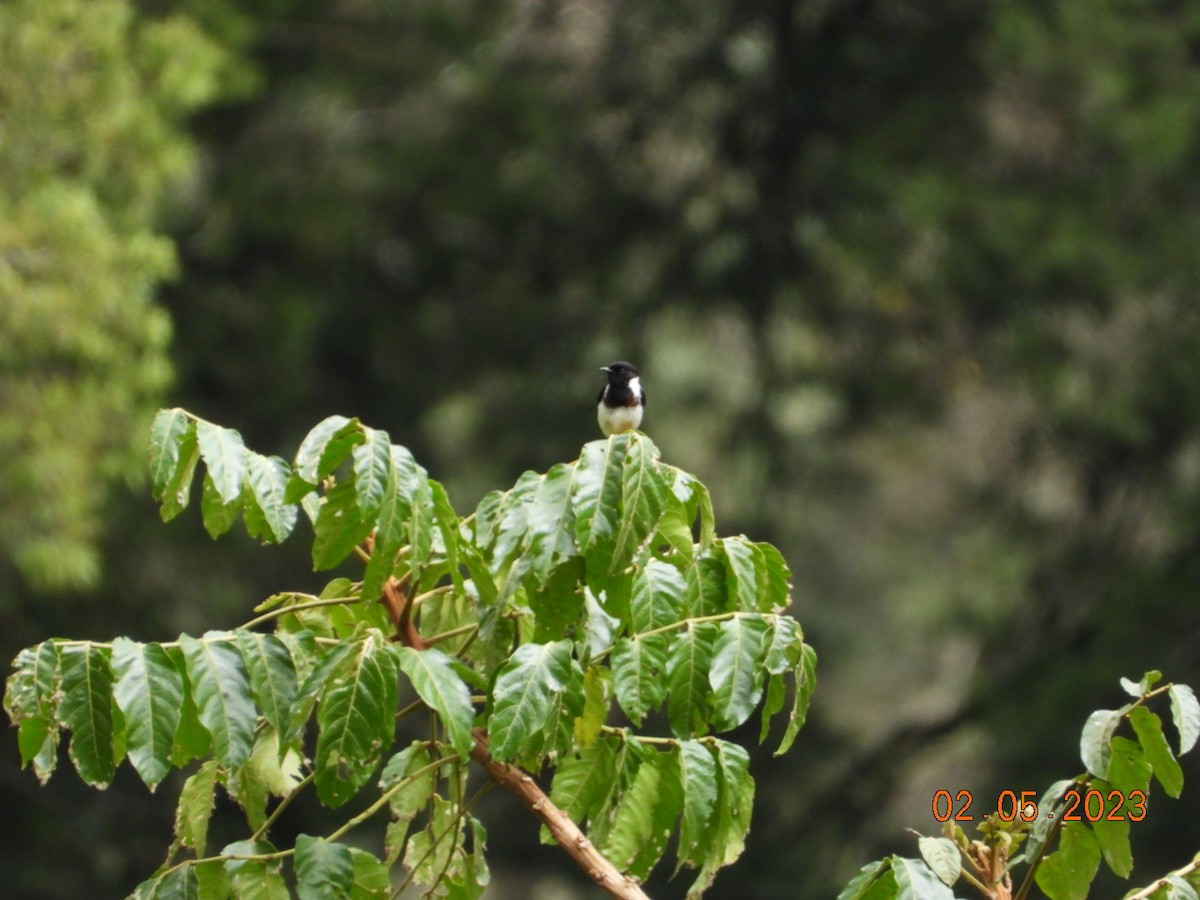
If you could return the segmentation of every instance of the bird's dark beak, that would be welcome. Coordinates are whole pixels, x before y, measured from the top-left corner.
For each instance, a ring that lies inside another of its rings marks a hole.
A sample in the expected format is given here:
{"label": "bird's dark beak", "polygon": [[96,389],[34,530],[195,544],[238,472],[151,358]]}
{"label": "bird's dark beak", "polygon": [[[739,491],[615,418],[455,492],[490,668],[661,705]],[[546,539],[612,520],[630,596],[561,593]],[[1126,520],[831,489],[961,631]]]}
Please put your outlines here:
{"label": "bird's dark beak", "polygon": [[605,367],[600,367],[600,371],[603,371],[607,373],[611,372],[611,368],[608,366],[603,366]]}

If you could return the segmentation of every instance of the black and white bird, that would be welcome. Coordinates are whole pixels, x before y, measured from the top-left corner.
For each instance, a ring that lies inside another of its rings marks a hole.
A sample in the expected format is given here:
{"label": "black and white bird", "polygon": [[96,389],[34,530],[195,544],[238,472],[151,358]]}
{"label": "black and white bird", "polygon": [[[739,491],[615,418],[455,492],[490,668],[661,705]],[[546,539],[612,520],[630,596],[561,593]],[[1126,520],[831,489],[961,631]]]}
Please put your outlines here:
{"label": "black and white bird", "polygon": [[642,421],[646,400],[637,369],[631,363],[619,361],[601,368],[607,375],[607,383],[602,389],[598,398],[598,422],[603,433],[608,436],[637,429]]}

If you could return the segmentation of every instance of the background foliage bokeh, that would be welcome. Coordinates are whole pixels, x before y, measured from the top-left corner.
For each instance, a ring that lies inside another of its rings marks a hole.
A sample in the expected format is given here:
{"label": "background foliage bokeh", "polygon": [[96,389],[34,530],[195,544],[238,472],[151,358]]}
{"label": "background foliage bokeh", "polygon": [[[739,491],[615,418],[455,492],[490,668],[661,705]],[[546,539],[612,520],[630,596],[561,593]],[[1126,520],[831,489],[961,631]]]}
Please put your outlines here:
{"label": "background foliage bokeh", "polygon": [[[1077,735],[1088,710],[1118,703],[1116,679],[1155,665],[1176,681],[1200,681],[1200,265],[1200,8],[1167,0],[976,3],[963,0],[672,0],[667,3],[341,0],[330,4],[126,0],[11,0],[0,7],[0,606],[7,652],[49,636],[161,638],[236,623],[271,590],[316,587],[300,546],[258,551],[245,538],[212,545],[195,520],[160,525],[139,481],[148,411],[174,403],[242,431],[254,449],[285,454],[327,413],[357,415],[408,445],[463,509],[523,471],[571,458],[593,434],[597,367],[619,357],[638,361],[651,395],[645,427],[669,459],[711,485],[721,528],[779,543],[795,570],[796,613],[822,657],[811,722],[789,758],[756,760],[760,796],[746,859],[716,882],[713,897],[831,896],[861,864],[888,851],[912,852],[906,825],[930,831],[933,790],[1036,790],[1079,769]],[[16,768],[15,740],[0,771],[7,817],[0,852],[18,897],[119,896],[159,862],[177,785],[149,798],[132,777],[100,796],[61,774],[46,790]],[[529,827],[492,830],[498,898],[579,882]],[[1135,878],[1182,864],[1200,845],[1185,801],[1154,805],[1135,848]]]}

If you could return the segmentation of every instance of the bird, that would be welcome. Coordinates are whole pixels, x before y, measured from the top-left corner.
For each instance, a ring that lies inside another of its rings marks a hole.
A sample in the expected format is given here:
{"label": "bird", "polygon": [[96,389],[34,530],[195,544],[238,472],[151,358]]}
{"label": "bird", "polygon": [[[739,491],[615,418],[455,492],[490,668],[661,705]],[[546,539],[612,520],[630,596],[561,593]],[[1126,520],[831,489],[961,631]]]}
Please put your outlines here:
{"label": "bird", "polygon": [[647,399],[637,369],[630,362],[618,361],[600,369],[607,374],[607,382],[600,392],[598,399],[597,416],[600,427],[606,437],[637,429],[641,423]]}

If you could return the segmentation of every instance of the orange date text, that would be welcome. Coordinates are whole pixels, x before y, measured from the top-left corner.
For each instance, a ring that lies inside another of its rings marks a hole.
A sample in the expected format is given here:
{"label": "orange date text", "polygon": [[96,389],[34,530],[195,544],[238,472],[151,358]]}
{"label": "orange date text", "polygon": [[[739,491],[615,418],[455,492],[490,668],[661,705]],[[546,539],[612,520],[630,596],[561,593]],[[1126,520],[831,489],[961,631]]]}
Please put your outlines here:
{"label": "orange date text", "polygon": [[[1132,790],[1127,795],[1120,790],[1112,789],[1105,792],[1092,788],[1086,790],[1074,785],[1063,796],[1061,809],[1047,813],[1047,818],[1061,817],[1063,821],[1142,821],[1146,816],[1146,794],[1139,790]],[[1039,810],[1036,792],[1005,790],[999,793],[990,811],[983,814],[985,818],[994,813],[1001,821],[1011,822],[1019,818],[1022,822],[1032,822],[1038,818]],[[942,789],[935,792],[932,799],[932,813],[937,822],[975,822],[976,814],[973,810],[975,801],[971,791],[963,789],[955,793]]]}

